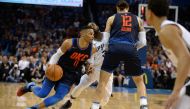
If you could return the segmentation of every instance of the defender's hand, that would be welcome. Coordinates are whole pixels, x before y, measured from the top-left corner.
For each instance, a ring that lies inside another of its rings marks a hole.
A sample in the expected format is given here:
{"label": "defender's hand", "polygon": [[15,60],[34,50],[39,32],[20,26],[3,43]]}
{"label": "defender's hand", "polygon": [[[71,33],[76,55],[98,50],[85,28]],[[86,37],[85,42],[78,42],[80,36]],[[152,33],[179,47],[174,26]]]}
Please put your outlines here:
{"label": "defender's hand", "polygon": [[85,67],[86,74],[88,74],[88,75],[92,73],[94,70],[94,68],[92,64],[87,64]]}
{"label": "defender's hand", "polygon": [[176,105],[178,100],[179,100],[179,92],[173,92],[169,97],[167,101],[165,109],[176,109]]}

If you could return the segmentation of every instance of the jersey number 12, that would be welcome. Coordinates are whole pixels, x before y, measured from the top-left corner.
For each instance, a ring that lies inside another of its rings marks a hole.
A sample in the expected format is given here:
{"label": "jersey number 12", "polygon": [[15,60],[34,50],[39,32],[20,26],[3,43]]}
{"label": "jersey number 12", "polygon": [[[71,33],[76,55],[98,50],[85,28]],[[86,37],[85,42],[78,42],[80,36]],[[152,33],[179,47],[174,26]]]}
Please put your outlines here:
{"label": "jersey number 12", "polygon": [[131,32],[132,30],[131,26],[132,28],[132,17],[130,16],[122,15],[122,24],[121,31],[127,32]]}

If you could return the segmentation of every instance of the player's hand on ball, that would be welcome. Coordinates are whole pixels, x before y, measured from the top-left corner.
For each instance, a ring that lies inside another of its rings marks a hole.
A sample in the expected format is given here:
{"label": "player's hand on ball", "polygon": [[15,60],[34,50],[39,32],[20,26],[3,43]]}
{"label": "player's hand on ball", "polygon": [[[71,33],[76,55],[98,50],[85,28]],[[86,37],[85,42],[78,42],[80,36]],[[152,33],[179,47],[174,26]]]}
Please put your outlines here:
{"label": "player's hand on ball", "polygon": [[169,97],[167,101],[165,109],[176,109],[177,102],[179,99],[179,92],[173,92]]}
{"label": "player's hand on ball", "polygon": [[94,70],[94,68],[92,64],[87,64],[85,67],[86,74],[89,74],[93,72]]}

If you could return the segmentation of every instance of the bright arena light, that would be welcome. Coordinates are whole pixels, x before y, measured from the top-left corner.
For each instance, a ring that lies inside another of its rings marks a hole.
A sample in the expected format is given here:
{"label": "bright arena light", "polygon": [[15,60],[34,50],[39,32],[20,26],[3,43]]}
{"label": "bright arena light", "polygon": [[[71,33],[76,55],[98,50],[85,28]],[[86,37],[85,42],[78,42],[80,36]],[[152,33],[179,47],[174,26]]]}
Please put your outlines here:
{"label": "bright arena light", "polygon": [[83,0],[0,0],[0,2],[4,2],[15,3],[30,4],[46,5],[50,5],[61,6],[69,6],[78,7],[82,7],[83,5]]}

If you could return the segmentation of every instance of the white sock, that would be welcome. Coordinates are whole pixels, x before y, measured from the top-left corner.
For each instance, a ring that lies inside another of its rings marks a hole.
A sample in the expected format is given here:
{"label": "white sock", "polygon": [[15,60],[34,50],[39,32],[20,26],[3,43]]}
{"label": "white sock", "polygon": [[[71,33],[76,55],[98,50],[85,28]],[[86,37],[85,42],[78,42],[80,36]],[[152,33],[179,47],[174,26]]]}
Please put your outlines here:
{"label": "white sock", "polygon": [[141,97],[140,98],[140,105],[147,105],[148,104],[147,101],[147,97],[143,96]]}
{"label": "white sock", "polygon": [[93,102],[92,105],[91,109],[99,109],[100,107],[100,103],[98,102]]}

